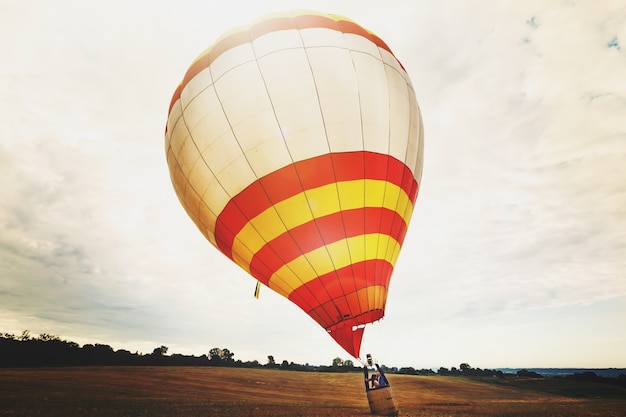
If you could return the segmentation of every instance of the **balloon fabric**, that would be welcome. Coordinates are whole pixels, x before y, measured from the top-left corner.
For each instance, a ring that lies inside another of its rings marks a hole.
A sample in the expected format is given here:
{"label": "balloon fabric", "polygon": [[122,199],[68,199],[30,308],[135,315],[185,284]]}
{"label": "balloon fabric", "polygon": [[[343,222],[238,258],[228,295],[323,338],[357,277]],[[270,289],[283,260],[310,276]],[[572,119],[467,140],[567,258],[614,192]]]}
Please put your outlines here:
{"label": "balloon fabric", "polygon": [[308,11],[296,11],[285,14],[271,15],[225,34],[193,62],[171,100],[165,135],[166,156],[174,189],[187,213],[210,243],[260,282],[280,294],[301,308],[350,354],[358,359],[365,325],[384,317],[390,278],[407,231],[421,181],[423,158],[423,130],[421,116],[411,81],[401,63],[381,39],[347,18]]}

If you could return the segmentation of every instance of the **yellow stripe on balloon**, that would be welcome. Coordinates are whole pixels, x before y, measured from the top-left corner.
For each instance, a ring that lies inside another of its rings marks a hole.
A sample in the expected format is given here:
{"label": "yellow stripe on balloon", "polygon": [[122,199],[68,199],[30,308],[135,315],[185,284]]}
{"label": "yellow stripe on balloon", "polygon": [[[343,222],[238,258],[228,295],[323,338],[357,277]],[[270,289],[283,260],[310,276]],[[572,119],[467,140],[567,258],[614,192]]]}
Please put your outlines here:
{"label": "yellow stripe on balloon", "polygon": [[352,298],[357,300],[359,304],[359,311],[367,311],[376,305],[374,300],[375,300],[382,295],[386,299],[387,292],[387,288],[382,285],[371,285],[357,290],[355,294]]}
{"label": "yellow stripe on balloon", "polygon": [[[399,251],[395,249],[401,245],[396,240],[387,235],[376,233],[352,237],[329,244],[302,255],[286,264],[273,274],[268,283],[269,287],[286,297],[295,289],[318,277],[355,263],[367,260],[382,259],[395,266]],[[311,266],[315,264],[316,270]]]}
{"label": "yellow stripe on balloon", "polygon": [[232,249],[233,260],[241,267],[248,272],[250,263],[255,253],[267,243],[289,230],[318,218],[341,211],[366,207],[382,207],[399,212],[407,225],[411,216],[413,207],[408,195],[397,185],[381,180],[353,180],[330,184],[308,190],[284,200],[267,209],[248,222],[237,234],[233,242]]}

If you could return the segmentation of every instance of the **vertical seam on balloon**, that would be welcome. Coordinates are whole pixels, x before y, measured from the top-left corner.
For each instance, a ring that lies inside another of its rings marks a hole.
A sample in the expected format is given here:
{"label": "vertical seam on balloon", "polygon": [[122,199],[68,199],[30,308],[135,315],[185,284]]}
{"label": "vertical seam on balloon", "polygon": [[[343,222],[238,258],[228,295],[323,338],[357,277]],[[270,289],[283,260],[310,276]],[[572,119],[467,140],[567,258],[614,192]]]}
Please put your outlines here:
{"label": "vertical seam on balloon", "polygon": [[[316,92],[318,103],[320,110],[320,115],[323,121],[325,120],[316,79],[311,63],[308,52],[308,48],[305,46],[297,20],[295,20],[298,28],[298,33],[301,39],[304,51],[311,73]],[[333,168],[333,176],[335,179],[335,184],[338,202],[339,204],[339,210],[341,213],[341,200],[338,185],[337,187],[336,180],[337,176],[334,166],[335,168],[334,158],[331,158],[333,154],[325,123],[323,123],[327,143],[329,151],[331,164]],[[333,304],[341,320],[344,318],[343,313],[337,304],[333,300]],[[336,264],[331,255],[325,241],[324,244],[325,249],[331,263]],[[342,289],[343,297],[347,304],[348,299],[343,288],[343,283],[339,280],[339,284]],[[343,34],[336,21],[333,21],[333,25],[335,26],[336,30]],[[346,234],[345,229],[344,231],[344,237]],[[336,272],[338,278],[337,272]]]}
{"label": "vertical seam on balloon", "polygon": [[[335,21],[336,30],[340,33],[344,41],[345,49],[350,57],[350,62],[352,63],[354,79],[357,86],[356,92],[359,103],[359,113],[361,125],[361,147],[364,152],[363,133],[363,125],[361,104],[358,86],[358,79],[356,75],[356,71],[354,62],[351,51],[345,38],[345,34],[337,21]],[[337,188],[339,207],[342,219],[344,236],[346,237],[346,242],[348,239],[348,233],[346,229],[344,218],[344,210],[339,193],[339,189]],[[354,272],[354,257],[349,244],[347,250],[350,261],[350,264],[349,264],[354,285],[356,288],[356,280]],[[347,305],[350,305],[349,300],[349,293],[346,293],[342,280],[339,283],[342,289],[342,293]],[[359,304],[359,311],[355,314],[349,307],[350,320],[352,320],[360,314],[360,302]],[[333,168],[333,172],[335,172],[335,159],[331,157],[331,161]],[[363,249],[365,254],[366,239],[363,238]],[[362,156],[365,164],[365,155],[363,152]],[[365,198],[363,193],[363,205],[365,205]],[[365,179],[363,179],[363,185],[365,190]],[[358,293],[357,291],[357,300],[359,300]],[[344,315],[341,319],[345,319]]]}
{"label": "vertical seam on balloon", "polygon": [[[410,169],[407,164],[406,157],[410,148],[411,138],[412,133],[411,128],[412,118],[414,114],[419,114],[419,112],[412,112],[413,101],[411,98],[414,94],[414,93],[410,85],[405,81],[406,91],[406,96],[409,108],[409,122],[408,120],[409,128],[407,134],[408,135],[406,144],[405,155],[405,159],[404,164],[408,169],[402,170],[402,179],[401,183],[404,183],[404,178],[407,174],[411,176],[410,180],[412,183],[415,179],[414,174],[414,169]],[[415,200],[412,200],[411,195],[407,204],[411,204],[414,206]],[[396,208],[397,209],[401,201],[397,201]],[[396,262],[399,255],[399,253],[395,256]],[[419,141],[419,132],[417,132],[417,138]],[[407,225],[410,221],[410,216],[407,220]],[[399,252],[400,247],[394,249]],[[415,151],[419,153],[419,148]],[[394,220],[391,222],[395,222],[395,218]]]}
{"label": "vertical seam on balloon", "polygon": [[[391,132],[391,109],[389,93],[389,86],[386,74],[384,62],[379,46],[376,49],[378,55],[374,56],[380,63],[385,74],[385,84],[388,110],[387,127],[387,146],[386,153],[391,157],[390,149],[391,145],[391,140],[390,136]],[[375,287],[374,288],[373,301],[374,307],[380,305],[379,300],[381,298],[385,298],[387,291],[383,294],[380,286],[382,282],[378,283],[378,278],[385,272],[382,268],[382,266],[377,265],[374,269],[374,274],[373,278]],[[386,166],[385,173],[385,185],[383,189],[382,200],[384,203],[388,191],[389,171],[390,166],[389,159],[385,159]],[[379,219],[379,230],[381,230],[383,220],[381,216]],[[376,250],[378,252],[380,245],[380,238],[377,243]]]}
{"label": "vertical seam on balloon", "polygon": [[[318,106],[326,138],[329,154],[331,154],[331,150],[327,132],[326,131],[326,127],[324,121],[324,115],[321,107],[321,103],[319,97],[319,92],[317,88],[317,84],[306,47],[301,33],[301,28],[298,24],[298,21],[291,15],[290,15],[294,20],[301,43],[304,54],[308,65],[318,101]],[[315,221],[315,225],[318,232],[324,245],[326,245],[318,225],[317,221]],[[298,170],[296,168],[296,175],[301,185],[302,181]],[[311,293],[313,297],[312,297],[319,305],[319,300],[315,294]],[[337,305],[333,303],[337,314],[341,312],[340,311]],[[332,257],[326,248],[327,254],[331,262],[333,262]],[[312,213],[312,209],[307,199],[307,204]],[[330,296],[330,294],[326,288],[324,288],[325,292]],[[334,175],[335,181],[336,183],[336,175]],[[306,191],[304,191],[305,195],[306,197]],[[332,157],[331,162],[332,164]]]}
{"label": "vertical seam on balloon", "polygon": [[[387,149],[386,151],[387,155],[391,156],[391,117],[392,113],[389,90],[389,79],[386,70],[384,60],[380,51],[380,47],[377,47],[378,57],[377,57],[383,66],[383,70],[385,73],[385,77],[387,93],[388,118],[387,123]],[[375,287],[373,296],[374,298],[374,306],[380,305],[379,299],[387,297],[380,289],[380,285],[383,285],[382,279],[379,283],[379,279],[387,272],[381,266],[377,265],[374,271],[374,279],[375,284],[380,284]],[[385,184],[382,195],[383,202],[385,201],[388,188],[390,164],[388,158],[385,162],[386,166],[385,173]],[[376,251],[380,251],[380,239],[377,243]],[[382,217],[379,221],[379,228],[382,228]]]}
{"label": "vertical seam on balloon", "polygon": [[[423,162],[424,137],[423,122],[419,105],[416,100],[417,109],[418,115],[418,130],[419,128],[418,137],[419,142],[418,149],[418,156],[416,161],[416,165],[413,170],[413,174],[417,181],[418,176],[419,176],[418,191],[419,193],[419,189],[421,182],[421,178],[423,170],[423,165],[422,160]],[[418,174],[416,170],[419,165],[419,175]]]}
{"label": "vertical seam on balloon", "polygon": [[[345,32],[341,31],[342,36],[346,44],[346,48],[350,56],[350,60],[352,64],[354,78],[357,86],[357,94],[359,106],[359,112],[361,136],[361,147],[362,151],[365,151],[364,126],[363,123],[363,116],[362,99],[360,91],[358,87],[359,85],[359,78],[353,53],[357,53],[349,48]],[[365,153],[362,153],[363,167],[363,192],[362,199],[364,208],[365,207],[366,195],[365,196],[366,174],[366,162]],[[351,261],[352,278],[355,286],[358,290],[356,283],[357,283],[354,266]],[[363,239],[363,253],[367,253],[367,239]],[[365,233],[367,219],[366,218],[366,214],[364,211],[363,222],[363,230]],[[359,310],[361,310],[361,299],[357,290],[356,295],[359,305]],[[365,297],[366,295],[367,310],[370,311],[370,304],[366,292]],[[352,260],[352,255],[350,252],[350,257]],[[343,231],[347,234],[347,231]]]}
{"label": "vertical seam on balloon", "polygon": [[[412,105],[411,96],[411,90],[403,77],[405,88],[405,97],[407,104],[409,117],[406,142],[404,154],[404,159],[402,162],[407,169],[402,170],[400,183],[404,183],[407,175],[411,175],[411,182],[414,178],[413,175],[413,171],[407,164],[407,155],[410,148],[411,138],[410,136],[412,132],[410,127],[412,114],[411,109]],[[395,219],[392,220],[391,230],[393,230],[395,226]],[[396,212],[399,209],[400,199],[396,203]],[[389,282],[386,282],[387,292],[389,291]],[[399,252],[399,247],[394,247],[393,250]],[[385,281],[389,281],[390,275],[385,277]],[[414,204],[410,197],[408,203]],[[386,299],[382,309],[384,310],[386,306]],[[395,68],[389,66],[390,69],[396,72]],[[399,253],[393,258],[397,260]],[[389,251],[390,247],[387,247],[387,251]],[[410,221],[410,217],[406,222]]]}
{"label": "vertical seam on balloon", "polygon": [[[402,170],[400,180],[399,182],[403,184],[407,181],[414,181],[413,169],[410,168],[407,164],[407,156],[411,141],[410,140],[411,131],[410,126],[411,120],[409,120],[403,161],[401,161],[405,168]],[[412,104],[410,87],[400,72],[390,65],[386,64],[384,65],[390,70],[401,76],[404,83],[406,93],[405,97],[407,101],[409,116],[411,118],[411,110]],[[393,250],[394,255],[393,258],[397,260],[399,254],[400,248],[399,246],[391,247],[387,245],[386,251]],[[389,280],[392,270],[387,273],[386,273],[384,278],[385,280],[384,284],[388,291]],[[402,212],[405,212],[409,207],[409,203],[411,206],[411,210],[414,203],[413,199],[409,198]],[[397,228],[397,221],[394,217],[390,226],[390,230]],[[398,211],[401,203],[403,203],[398,199],[396,202],[395,210]],[[384,310],[386,303],[386,298],[383,307]],[[395,265],[391,265],[393,269]],[[410,219],[407,219],[407,224],[408,222]]]}
{"label": "vertical seam on balloon", "polygon": [[[284,143],[292,165],[294,163],[293,158],[287,146],[283,131],[280,128],[280,123],[276,114],[275,107],[264,76],[258,61],[259,57],[257,54],[254,44],[253,39],[250,39],[250,46],[252,50],[257,70],[261,78],[266,94],[271,106],[273,115],[276,122],[279,127],[280,133]],[[261,181],[258,181],[260,188],[266,196],[272,203],[271,207],[287,232],[289,233],[289,229],[280,214],[276,209],[274,203],[270,198],[269,194]],[[266,244],[268,243],[260,232],[256,228],[248,217],[248,221]],[[281,276],[281,281],[293,291],[294,288],[285,280]],[[280,254],[275,252],[276,255],[282,260]],[[295,276],[299,278],[295,272],[296,271],[291,271]]]}
{"label": "vertical seam on balloon", "polygon": [[[348,46],[344,32],[340,28],[338,23],[335,23],[337,30],[341,35],[345,44],[345,49],[348,53],[350,57],[350,61],[352,65],[354,78],[357,86],[358,87],[358,78],[357,78],[355,65],[351,50]],[[359,112],[361,132],[361,149],[364,150],[363,135],[363,124],[361,104],[360,95],[357,87],[357,96],[359,104]],[[356,281],[353,260],[353,255],[349,245],[347,250],[350,261],[349,267],[350,267],[352,278],[355,287],[356,289]],[[345,225],[343,209],[341,205],[341,198],[339,198],[339,205],[344,232],[344,236],[348,239],[348,234]],[[340,282],[346,303],[348,305],[348,295]],[[366,253],[365,250],[366,239],[363,239],[363,253]],[[331,162],[334,170],[335,164],[331,157]],[[356,317],[350,310],[351,318]],[[363,179],[363,189],[365,189],[365,179]],[[363,194],[363,205],[365,205],[365,198]],[[363,152],[362,156],[363,160],[366,160]],[[359,300],[358,293],[357,294],[357,300]],[[364,229],[365,227],[365,219],[364,221]],[[365,172],[365,167],[362,168]],[[359,311],[360,309],[360,302],[359,304]]]}
{"label": "vertical seam on balloon", "polygon": [[[387,136],[387,154],[391,155],[392,125],[392,118],[391,98],[389,94],[387,96],[388,100],[389,114]],[[389,180],[390,170],[390,166],[387,160],[386,165],[385,177],[386,181],[383,193],[383,201],[386,197],[387,193],[387,184]],[[376,284],[384,285],[383,277],[384,277],[386,271],[381,269],[376,271]],[[376,287],[374,296],[375,298],[375,305],[381,305],[381,298],[383,298],[383,294],[379,291],[379,287]],[[388,92],[389,90],[389,79],[384,61],[380,53],[380,49],[377,49],[385,72],[385,76]],[[380,242],[379,240],[377,250],[381,250]]]}

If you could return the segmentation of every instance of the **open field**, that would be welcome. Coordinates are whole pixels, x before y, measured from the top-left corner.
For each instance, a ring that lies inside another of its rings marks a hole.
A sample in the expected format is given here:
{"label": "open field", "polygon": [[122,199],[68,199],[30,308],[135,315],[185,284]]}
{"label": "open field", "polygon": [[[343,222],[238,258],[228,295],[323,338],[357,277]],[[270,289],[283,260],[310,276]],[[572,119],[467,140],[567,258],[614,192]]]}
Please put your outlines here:
{"label": "open field", "polygon": [[[361,373],[318,373],[255,369],[200,367],[78,367],[74,368],[0,369],[0,416],[89,416],[93,417],[116,416],[188,417],[201,416],[221,417],[266,416],[334,416],[341,417],[370,415]],[[493,383],[459,377],[388,375],[402,416],[537,416],[548,417],[596,416],[607,417],[626,416],[626,388],[548,379]]]}

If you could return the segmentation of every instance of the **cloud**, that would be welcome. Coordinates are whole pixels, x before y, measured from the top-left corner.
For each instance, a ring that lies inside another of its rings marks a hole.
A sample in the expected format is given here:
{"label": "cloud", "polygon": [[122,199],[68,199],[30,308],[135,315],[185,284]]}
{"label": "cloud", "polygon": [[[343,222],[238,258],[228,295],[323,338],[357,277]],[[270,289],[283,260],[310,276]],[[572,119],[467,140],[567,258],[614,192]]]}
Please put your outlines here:
{"label": "cloud", "polygon": [[[426,152],[424,182],[414,220],[415,241],[410,241],[404,252],[435,254],[429,261],[415,261],[428,276],[420,281],[426,295],[444,293],[459,303],[457,308],[445,305],[446,315],[495,314],[503,311],[589,303],[625,294],[626,288],[614,273],[626,267],[621,255],[626,239],[623,230],[626,193],[626,171],[625,124],[624,55],[618,50],[606,48],[606,36],[622,27],[624,13],[591,10],[584,5],[498,7],[481,13],[471,26],[463,25],[468,15],[476,16],[473,4],[451,10],[442,8],[424,27],[413,25],[412,45],[403,48],[419,51],[409,56],[406,68],[418,68],[411,73],[425,118]],[[441,27],[462,27],[466,32],[442,32]]]}

